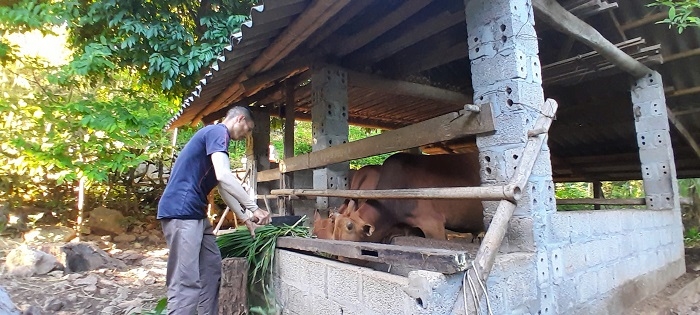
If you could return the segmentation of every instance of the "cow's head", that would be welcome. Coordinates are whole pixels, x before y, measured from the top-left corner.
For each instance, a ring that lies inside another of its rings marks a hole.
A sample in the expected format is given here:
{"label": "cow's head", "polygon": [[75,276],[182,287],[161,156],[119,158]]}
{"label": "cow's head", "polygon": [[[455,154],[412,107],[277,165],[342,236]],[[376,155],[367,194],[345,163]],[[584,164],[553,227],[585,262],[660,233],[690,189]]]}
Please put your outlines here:
{"label": "cow's head", "polygon": [[335,220],[338,215],[337,213],[331,211],[328,218],[322,218],[322,217],[317,209],[314,214],[313,230],[312,231],[313,235],[320,239],[334,239],[334,234]]}
{"label": "cow's head", "polygon": [[339,215],[335,218],[334,239],[338,240],[355,241],[374,241],[375,237],[375,226],[371,223],[375,221],[377,211],[375,207],[368,203],[364,203],[358,209],[356,201],[350,200],[344,213]]}

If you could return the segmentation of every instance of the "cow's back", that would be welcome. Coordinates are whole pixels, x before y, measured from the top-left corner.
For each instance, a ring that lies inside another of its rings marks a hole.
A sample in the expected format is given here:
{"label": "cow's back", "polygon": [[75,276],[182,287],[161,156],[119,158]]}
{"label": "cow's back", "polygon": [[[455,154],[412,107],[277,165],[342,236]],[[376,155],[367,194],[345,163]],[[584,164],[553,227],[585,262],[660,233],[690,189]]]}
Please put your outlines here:
{"label": "cow's back", "polygon": [[[443,187],[474,187],[480,185],[478,153],[433,155],[419,155],[399,153],[388,158],[382,166],[377,189],[397,189]],[[392,210],[394,217],[415,215],[411,211],[437,211],[444,215],[446,228],[459,232],[479,232],[484,230],[483,219],[483,207],[480,200],[453,199],[411,200],[390,199],[385,199],[380,201],[388,209]]]}

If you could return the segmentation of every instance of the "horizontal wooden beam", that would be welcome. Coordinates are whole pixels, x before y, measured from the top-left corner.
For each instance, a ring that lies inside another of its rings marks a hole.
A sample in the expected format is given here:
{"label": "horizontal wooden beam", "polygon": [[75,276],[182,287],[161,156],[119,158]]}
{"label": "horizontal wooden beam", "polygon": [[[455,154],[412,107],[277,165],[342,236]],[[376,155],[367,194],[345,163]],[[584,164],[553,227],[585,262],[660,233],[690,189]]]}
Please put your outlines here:
{"label": "horizontal wooden beam", "polygon": [[337,145],[307,154],[285,159],[280,162],[280,170],[284,173],[288,172],[321,167],[328,165],[376,155],[404,150],[425,145],[459,138],[469,135],[491,132],[495,130],[490,104],[483,104],[479,113],[468,112],[463,110],[459,112],[453,112],[405,127],[385,132],[381,134],[352,142]]}
{"label": "horizontal wooden beam", "polygon": [[693,94],[700,93],[700,86],[696,86],[690,88],[678,90],[673,90],[666,93],[665,94],[667,98],[677,97],[687,95]]}
{"label": "horizontal wooden beam", "polygon": [[275,195],[289,195],[304,196],[327,197],[336,197],[356,199],[466,199],[489,200],[508,200],[515,201],[521,197],[521,190],[515,186],[485,186],[483,187],[457,187],[435,188],[399,189],[375,190],[339,190],[332,189],[326,190],[304,189],[276,189],[271,191],[270,194]]}
{"label": "horizontal wooden beam", "polygon": [[272,169],[260,171],[257,172],[257,182],[266,182],[270,181],[279,180],[280,176],[280,172],[278,168],[274,168],[276,169]]}
{"label": "horizontal wooden beam", "polygon": [[695,48],[697,49],[688,50],[684,51],[674,54],[663,56],[664,63],[666,63],[681,59],[687,58],[700,55],[700,48]]}
{"label": "horizontal wooden beam", "polygon": [[448,90],[427,85],[404,81],[387,79],[376,75],[368,74],[350,70],[346,70],[348,75],[348,85],[351,86],[370,89],[383,92],[383,93],[410,96],[457,104],[465,104],[472,103],[472,97],[461,93]]}
{"label": "horizontal wooden beam", "polygon": [[448,274],[452,274],[464,271],[469,267],[469,256],[467,252],[451,250],[409,246],[393,245],[373,243],[330,240],[295,237],[282,237],[277,239],[277,248],[299,250],[316,253],[323,253],[348,258],[400,266]]}
{"label": "horizontal wooden beam", "polygon": [[559,205],[645,205],[646,203],[644,198],[613,199],[593,198],[578,198],[576,199],[556,199],[556,204]]}

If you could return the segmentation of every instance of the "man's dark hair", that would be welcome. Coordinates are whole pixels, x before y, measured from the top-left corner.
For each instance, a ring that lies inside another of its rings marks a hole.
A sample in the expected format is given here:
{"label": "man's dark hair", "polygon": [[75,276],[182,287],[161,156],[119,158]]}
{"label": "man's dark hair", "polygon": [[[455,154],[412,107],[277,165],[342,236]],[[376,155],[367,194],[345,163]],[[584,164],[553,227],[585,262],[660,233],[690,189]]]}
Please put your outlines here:
{"label": "man's dark hair", "polygon": [[251,122],[254,122],[252,113],[249,108],[242,106],[235,106],[228,110],[227,115],[226,113],[226,118],[232,118],[240,115],[244,115],[245,119]]}

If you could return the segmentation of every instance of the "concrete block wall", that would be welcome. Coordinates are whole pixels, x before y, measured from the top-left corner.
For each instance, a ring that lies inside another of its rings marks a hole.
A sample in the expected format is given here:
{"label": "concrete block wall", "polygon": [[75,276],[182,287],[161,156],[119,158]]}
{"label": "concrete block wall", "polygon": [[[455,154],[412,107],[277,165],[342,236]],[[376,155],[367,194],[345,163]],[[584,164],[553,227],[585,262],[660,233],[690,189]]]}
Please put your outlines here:
{"label": "concrete block wall", "polygon": [[[447,275],[425,271],[410,271],[406,277],[285,250],[277,250],[274,274],[274,290],[279,309],[285,314],[383,314],[428,314],[432,315],[449,314],[464,314],[462,292],[463,274]],[[486,282],[493,314],[535,314],[540,308],[539,300],[542,293],[538,291],[536,275],[530,271],[535,268],[535,255],[526,253],[504,254],[497,257],[492,275]]]}
{"label": "concrete block wall", "polygon": [[618,314],[637,301],[658,291],[671,281],[685,272],[682,228],[678,220],[679,212],[675,210],[598,210],[596,211],[580,211],[558,212],[550,217],[550,230],[545,247],[550,248],[548,257],[542,257],[547,262],[557,314]]}

